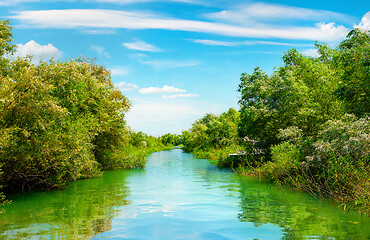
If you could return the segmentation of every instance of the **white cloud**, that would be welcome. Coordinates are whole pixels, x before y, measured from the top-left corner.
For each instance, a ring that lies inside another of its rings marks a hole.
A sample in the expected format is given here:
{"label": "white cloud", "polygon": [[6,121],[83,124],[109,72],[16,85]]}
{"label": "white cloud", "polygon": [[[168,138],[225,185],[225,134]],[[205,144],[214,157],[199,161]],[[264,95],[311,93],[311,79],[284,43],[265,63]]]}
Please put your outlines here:
{"label": "white cloud", "polygon": [[173,87],[166,85],[161,88],[159,87],[155,87],[141,88],[139,91],[140,93],[145,94],[162,94],[177,93],[186,92],[186,90],[181,89]]}
{"label": "white cloud", "polygon": [[128,56],[132,59],[139,59],[148,58],[148,56],[144,54],[140,53],[134,53],[136,54],[131,54]]}
{"label": "white cloud", "polygon": [[137,50],[142,51],[157,52],[162,50],[153,45],[146,43],[142,41],[135,41],[137,42],[129,43],[123,43],[123,45],[129,49]]}
{"label": "white cloud", "polygon": [[325,24],[324,23],[318,24],[314,27],[280,26],[262,26],[252,25],[248,27],[212,22],[187,20],[164,17],[148,13],[109,10],[95,9],[70,9],[66,10],[52,10],[30,11],[21,11],[11,18],[20,20],[26,25],[32,25],[43,28],[103,28],[114,29],[118,28],[129,29],[163,29],[209,33],[228,36],[243,37],[274,38],[297,39],[328,41],[337,41],[346,36],[348,29],[343,26],[336,27],[333,23]]}
{"label": "white cloud", "polygon": [[348,29],[343,26],[338,26],[337,28],[333,22],[326,24],[324,22],[320,22],[320,23],[315,24],[319,31],[325,34],[326,38],[331,39],[341,39],[345,38],[348,33]]}
{"label": "white cloud", "polygon": [[286,20],[300,20],[321,21],[329,19],[332,21],[334,19],[349,21],[350,17],[346,15],[330,11],[295,7],[276,4],[262,3],[255,3],[251,4],[237,4],[231,9],[205,15],[209,18],[229,22],[237,23],[243,25],[248,25],[252,23],[256,23]]}
{"label": "white cloud", "polygon": [[358,23],[360,24],[354,27],[360,28],[365,30],[369,30],[370,32],[370,11],[366,13],[363,17],[360,23]]}
{"label": "white cloud", "polygon": [[179,2],[186,3],[197,4],[201,4],[201,2],[196,0],[94,0],[92,1],[107,3],[112,3],[125,5],[126,4],[138,3],[153,2],[163,1],[170,2]]}
{"label": "white cloud", "polygon": [[96,52],[100,55],[102,55],[107,58],[110,58],[110,55],[106,52],[104,48],[100,46],[93,45],[89,48],[92,50]]}
{"label": "white cloud", "polygon": [[319,55],[318,51],[316,50],[318,49],[307,49],[303,51],[302,50],[302,54],[306,55],[307,56],[314,57],[318,57]]}
{"label": "white cloud", "polygon": [[199,65],[200,65],[200,62],[199,61],[189,60],[180,61],[172,60],[157,60],[159,59],[153,60],[147,60],[139,59],[139,62],[142,64],[150,65],[158,69],[166,69],[182,67],[193,67]]}
{"label": "white cloud", "polygon": [[116,34],[117,32],[111,29],[87,29],[79,31],[84,34],[93,35],[107,35]]}
{"label": "white cloud", "polygon": [[117,67],[110,68],[110,69],[112,76],[124,76],[128,74],[128,70],[127,67],[123,66],[115,66]]}
{"label": "white cloud", "polygon": [[0,0],[0,6],[5,6],[16,5],[20,3],[31,2],[36,2],[41,0]]}
{"label": "white cloud", "polygon": [[235,42],[221,41],[202,39],[191,39],[192,42],[206,45],[217,46],[223,46],[234,47],[246,45],[269,45],[288,46],[312,46],[312,44],[307,44],[287,43],[278,42],[266,41],[243,41]]}
{"label": "white cloud", "polygon": [[55,47],[52,44],[42,45],[39,44],[33,40],[32,40],[24,44],[17,44],[17,49],[15,53],[12,57],[25,57],[29,55],[33,56],[33,60],[34,62],[38,62],[41,60],[47,61],[53,58],[57,59],[61,57],[62,53]]}
{"label": "white cloud", "polygon": [[218,46],[225,46],[232,47],[242,45],[238,42],[234,42],[220,41],[204,39],[193,39],[192,42],[201,44],[205,45]]}
{"label": "white cloud", "polygon": [[161,96],[164,98],[182,98],[186,97],[184,98],[189,97],[196,97],[199,95],[193,94],[192,94],[188,93],[190,94],[182,94],[166,95]]}
{"label": "white cloud", "polygon": [[[85,2],[97,2],[108,3],[124,5],[127,4],[132,4],[150,2],[162,2],[160,1],[167,2],[178,2],[183,3],[198,4],[202,4],[202,1],[194,0],[85,0]],[[41,2],[46,0],[0,0],[0,6],[7,6],[30,2]],[[66,0],[48,0],[51,2],[59,2],[64,1]],[[75,2],[80,0],[67,0],[70,2]]]}
{"label": "white cloud", "polygon": [[122,91],[126,91],[135,90],[139,88],[137,85],[132,84],[124,82],[118,82],[120,83],[115,83],[115,85],[118,89]]}

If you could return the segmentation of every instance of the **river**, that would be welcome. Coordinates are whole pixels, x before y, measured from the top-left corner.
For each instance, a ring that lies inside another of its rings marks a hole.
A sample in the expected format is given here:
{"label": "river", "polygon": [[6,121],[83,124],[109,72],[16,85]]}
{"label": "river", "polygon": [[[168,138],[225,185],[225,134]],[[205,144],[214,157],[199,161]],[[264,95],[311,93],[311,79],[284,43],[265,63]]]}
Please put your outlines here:
{"label": "river", "polygon": [[139,170],[117,170],[104,172],[103,177],[72,182],[63,190],[30,192],[10,196],[12,204],[4,207],[5,212],[0,215],[0,239],[161,239],[269,239],[370,239],[370,218],[353,212],[345,212],[328,200],[317,200],[306,193],[283,189],[257,179],[238,175],[230,171],[217,168],[206,160],[195,159],[193,155],[184,152],[180,149],[154,153],[148,159],[147,168]]}

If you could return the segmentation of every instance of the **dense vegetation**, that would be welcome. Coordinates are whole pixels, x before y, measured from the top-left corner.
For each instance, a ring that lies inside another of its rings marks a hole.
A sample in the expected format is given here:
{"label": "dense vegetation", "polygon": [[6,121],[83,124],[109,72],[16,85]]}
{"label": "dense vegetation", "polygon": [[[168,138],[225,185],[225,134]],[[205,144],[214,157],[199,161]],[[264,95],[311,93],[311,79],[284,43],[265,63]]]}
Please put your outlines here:
{"label": "dense vegetation", "polygon": [[[236,117],[229,117],[230,111],[217,116],[209,114],[194,123],[191,129],[183,133],[184,146],[185,150],[193,152],[199,156],[216,159],[219,166],[231,167],[248,174],[255,174],[266,177],[278,183],[309,191],[314,195],[331,197],[341,202],[345,207],[354,206],[360,211],[369,213],[370,205],[370,117],[370,33],[355,28],[334,50],[325,44],[315,44],[319,57],[308,57],[293,49],[287,52],[283,57],[284,66],[277,68],[271,76],[256,67],[252,74],[243,73],[238,90],[241,95],[239,102],[241,108],[239,113],[231,114]],[[233,150],[244,150],[239,156],[226,157]]]}
{"label": "dense vegetation", "polygon": [[[97,65],[94,61],[83,59],[43,62],[34,65],[31,57],[10,61],[8,56],[15,51],[15,46],[11,44],[12,39],[11,28],[7,21],[0,21],[0,184],[5,191],[13,191],[28,190],[36,188],[48,189],[63,186],[66,182],[78,179],[98,176],[103,169],[122,168],[138,168],[146,166],[145,156],[151,152],[164,148],[161,139],[134,132],[127,127],[124,117],[130,106],[128,99],[112,84],[109,71],[102,66]],[[0,202],[4,201],[4,196],[0,194]]]}
{"label": "dense vegetation", "polygon": [[[145,167],[145,155],[169,146],[183,145],[184,150],[195,153],[198,157],[214,159],[219,167],[230,167],[244,173],[262,176],[281,184],[308,191],[315,195],[335,198],[346,206],[355,206],[359,211],[369,213],[370,205],[370,102],[370,33],[355,29],[334,49],[325,44],[316,44],[318,57],[308,57],[293,49],[283,56],[284,65],[278,68],[270,76],[257,67],[252,74],[242,73],[238,90],[240,94],[240,112],[232,108],[220,115],[208,114],[194,123],[192,128],[180,135],[168,134],[157,138],[133,131],[126,125],[124,117],[130,106],[130,102],[111,82],[109,70],[87,59],[33,63],[31,57],[17,59],[12,61],[8,58],[15,50],[12,40],[11,28],[7,21],[0,21],[0,189],[7,191],[29,190],[36,188],[49,189],[63,186],[66,182],[100,175],[103,169]],[[0,203],[4,201],[4,197],[0,192]]]}
{"label": "dense vegetation", "polygon": [[224,159],[227,155],[236,151],[239,149],[238,125],[240,117],[240,113],[231,107],[228,111],[218,116],[212,114],[208,114],[196,121],[188,131],[183,131],[182,138],[183,149],[186,151],[195,153],[199,157],[213,159]]}

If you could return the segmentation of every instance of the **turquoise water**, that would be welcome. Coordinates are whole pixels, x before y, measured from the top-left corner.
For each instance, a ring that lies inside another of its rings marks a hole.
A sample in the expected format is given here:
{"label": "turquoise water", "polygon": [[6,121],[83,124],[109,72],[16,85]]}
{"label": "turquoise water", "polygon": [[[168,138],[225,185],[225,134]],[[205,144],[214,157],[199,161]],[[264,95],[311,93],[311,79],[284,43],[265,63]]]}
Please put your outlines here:
{"label": "turquoise water", "polygon": [[12,204],[5,207],[5,213],[0,214],[0,238],[5,239],[158,239],[308,239],[370,239],[370,218],[351,212],[345,213],[330,202],[316,199],[305,193],[281,189],[257,179],[237,175],[229,171],[217,169],[206,160],[196,159],[191,154],[183,153],[181,149],[174,150],[154,153],[150,156],[146,169],[140,170],[124,170],[108,171],[100,178],[77,181],[70,184],[63,190],[27,193],[11,196]]}

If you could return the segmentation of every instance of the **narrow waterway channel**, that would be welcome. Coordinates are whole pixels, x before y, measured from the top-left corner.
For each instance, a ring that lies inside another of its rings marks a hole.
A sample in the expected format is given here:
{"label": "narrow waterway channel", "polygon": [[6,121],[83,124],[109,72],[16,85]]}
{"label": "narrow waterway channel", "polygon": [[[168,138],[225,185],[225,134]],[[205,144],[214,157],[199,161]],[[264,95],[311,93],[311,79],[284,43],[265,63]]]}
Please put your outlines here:
{"label": "narrow waterway channel", "polygon": [[25,193],[11,196],[12,204],[4,207],[5,213],[0,214],[0,239],[7,239],[167,239],[317,239],[370,239],[370,218],[353,212],[345,213],[325,200],[318,200],[305,193],[281,189],[257,179],[237,175],[229,171],[217,169],[206,160],[195,159],[193,155],[185,153],[180,149],[155,153],[150,156],[146,169],[140,170],[120,170],[104,172],[104,177],[73,182],[63,190]]}

